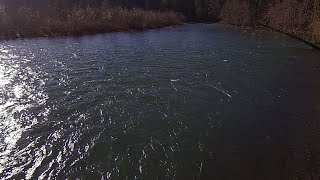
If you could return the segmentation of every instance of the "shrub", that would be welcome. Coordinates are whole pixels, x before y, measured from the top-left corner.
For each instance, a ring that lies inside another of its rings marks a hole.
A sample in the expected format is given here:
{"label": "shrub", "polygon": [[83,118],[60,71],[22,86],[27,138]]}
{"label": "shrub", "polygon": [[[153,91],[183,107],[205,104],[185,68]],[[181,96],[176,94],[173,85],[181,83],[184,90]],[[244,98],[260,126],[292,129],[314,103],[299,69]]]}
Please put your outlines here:
{"label": "shrub", "polygon": [[250,3],[246,0],[227,0],[223,7],[222,6],[221,15],[222,22],[234,25],[238,25],[242,26],[247,25],[251,25],[253,22],[253,17],[254,17],[250,7]]}
{"label": "shrub", "polygon": [[13,16],[8,16],[3,9],[0,12],[0,38],[12,38],[22,36],[50,36],[73,35],[89,34],[94,33],[125,30],[134,29],[139,30],[147,28],[157,28],[170,25],[175,25],[180,24],[183,20],[182,16],[173,12],[146,11],[141,9],[125,9],[120,7],[112,8],[107,8],[104,6],[100,8],[91,8],[89,7],[85,8],[75,7],[69,11],[61,11],[51,15],[46,14],[42,14],[34,10],[26,8],[20,8],[17,14]]}
{"label": "shrub", "polygon": [[264,16],[264,20],[271,26],[278,29],[288,32],[297,36],[314,42],[319,40],[320,33],[319,28],[320,28],[319,23],[320,19],[314,16],[314,11],[309,9],[310,5],[303,1],[293,0],[282,0],[284,1],[279,1],[270,6],[267,12]]}
{"label": "shrub", "polygon": [[312,38],[313,42],[315,42],[319,44],[320,44],[320,19],[316,19],[318,20],[313,21],[311,25],[312,33]]}

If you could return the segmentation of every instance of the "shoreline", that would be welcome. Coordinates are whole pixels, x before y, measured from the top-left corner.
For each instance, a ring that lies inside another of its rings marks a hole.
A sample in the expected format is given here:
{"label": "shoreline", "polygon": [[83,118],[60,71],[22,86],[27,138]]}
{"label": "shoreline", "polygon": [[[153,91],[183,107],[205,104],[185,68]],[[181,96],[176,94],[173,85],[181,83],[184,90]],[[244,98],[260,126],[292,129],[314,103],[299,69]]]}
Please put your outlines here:
{"label": "shoreline", "polygon": [[55,34],[45,35],[23,36],[19,36],[18,33],[14,36],[16,37],[3,36],[0,36],[0,41],[1,41],[20,40],[38,38],[55,38],[74,37],[80,37],[94,35],[105,34],[109,33],[126,32],[141,32],[150,30],[154,30],[158,29],[174,27],[186,24],[185,22],[181,22],[179,23],[170,25],[166,25],[158,27],[154,27],[138,28],[120,29],[110,30],[95,32],[82,33],[78,34],[77,33],[71,34]]}
{"label": "shoreline", "polygon": [[[21,40],[25,39],[40,38],[50,38],[77,37],[81,37],[89,35],[94,35],[110,33],[123,32],[141,32],[149,30],[159,29],[171,27],[174,27],[182,25],[189,23],[192,24],[196,24],[200,22],[183,22],[182,20],[177,23],[173,23],[169,25],[156,26],[154,27],[147,26],[139,28],[125,28],[113,29],[98,31],[86,32],[82,33],[76,32],[77,33],[55,34],[56,33],[45,34],[20,36],[19,33],[15,33],[15,37],[5,36],[0,36],[0,41]],[[288,34],[285,32],[281,32],[278,30],[272,29],[272,28],[257,24],[249,25],[241,25],[243,26],[238,25],[230,24],[223,22],[214,22],[212,23],[206,22],[206,24],[219,25],[226,27],[230,27],[243,29],[246,30],[250,30],[261,33],[262,32],[276,32],[284,35],[285,36],[295,39],[317,50],[320,50],[320,43],[313,43],[306,40],[304,38],[298,37],[293,34]]]}
{"label": "shoreline", "polygon": [[27,36],[29,35],[23,36],[18,35],[19,33],[16,34],[15,37],[3,36],[0,35],[0,41],[16,40],[18,39],[22,40],[22,39],[43,38],[50,38],[69,37],[80,37],[90,35],[94,35],[110,33],[121,32],[141,32],[149,30],[161,29],[163,28],[174,27],[186,24],[195,24],[202,23],[212,25],[219,25],[224,27],[241,28],[239,29],[251,30],[259,32],[276,32],[264,27],[256,25],[257,26],[242,26],[229,24],[225,23],[217,22],[211,23],[213,22],[184,22],[182,21],[178,23],[170,25],[166,25],[158,27],[154,27],[136,28],[130,28],[118,29],[108,30],[96,32],[79,33],[55,34],[33,35]]}
{"label": "shoreline", "polygon": [[171,11],[157,11],[138,9],[128,9],[119,7],[113,8],[106,8],[102,7],[98,8],[91,8],[74,8],[67,11],[62,11],[53,15],[49,15],[45,13],[41,13],[36,10],[24,9],[20,10],[18,14],[0,14],[2,21],[0,21],[0,40],[8,40],[41,37],[52,37],[79,36],[115,32],[140,31],[150,29],[156,29],[171,26],[180,25],[185,21],[185,17],[181,14]]}
{"label": "shoreline", "polygon": [[232,27],[244,29],[248,30],[252,30],[260,33],[261,32],[276,32],[288,37],[289,37],[298,41],[305,44],[306,45],[311,47],[316,50],[320,50],[320,43],[318,42],[314,42],[310,41],[306,38],[302,37],[300,37],[292,33],[283,31],[283,30],[276,29],[272,27],[258,23],[252,25],[248,25],[242,26],[230,24],[222,22],[211,23],[213,24],[218,24],[227,27]]}

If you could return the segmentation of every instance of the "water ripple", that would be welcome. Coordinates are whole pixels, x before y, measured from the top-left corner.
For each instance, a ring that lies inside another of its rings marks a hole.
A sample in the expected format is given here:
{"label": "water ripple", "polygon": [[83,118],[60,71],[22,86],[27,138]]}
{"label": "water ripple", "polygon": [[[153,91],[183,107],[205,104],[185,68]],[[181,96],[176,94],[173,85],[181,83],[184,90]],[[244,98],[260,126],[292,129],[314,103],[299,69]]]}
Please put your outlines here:
{"label": "water ripple", "polygon": [[[316,77],[320,75],[315,67],[319,67],[319,54],[297,43],[284,38],[273,39],[274,34],[263,33],[255,36],[248,36],[240,31],[213,25],[195,24],[173,28],[141,32],[103,34],[94,36],[55,38],[43,38],[2,42],[0,46],[0,179],[181,179],[236,179],[240,177],[248,179],[262,179],[257,177],[276,179],[289,171],[283,165],[289,157],[291,166],[285,166],[300,172],[306,172],[299,163],[304,161],[302,157],[310,157],[309,152],[317,152],[317,146],[303,147],[295,155],[291,147],[315,143],[312,133],[316,134],[317,130],[308,131],[300,127],[312,126],[317,127],[319,112],[319,84]],[[291,142],[300,139],[308,142]],[[308,137],[304,137],[305,132],[310,132]],[[317,157],[313,155],[313,161],[317,162]]]}

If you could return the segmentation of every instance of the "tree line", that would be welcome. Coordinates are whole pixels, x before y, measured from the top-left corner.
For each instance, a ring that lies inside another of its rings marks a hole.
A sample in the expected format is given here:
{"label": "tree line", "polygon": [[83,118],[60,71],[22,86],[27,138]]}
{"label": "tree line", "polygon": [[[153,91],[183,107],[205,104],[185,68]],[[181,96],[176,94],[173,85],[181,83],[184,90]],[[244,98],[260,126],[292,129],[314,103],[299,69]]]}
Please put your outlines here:
{"label": "tree line", "polygon": [[208,4],[209,0],[2,0],[2,4],[8,13],[14,13],[20,7],[25,7],[35,9],[41,11],[45,11],[52,10],[56,8],[63,9],[69,9],[76,6],[83,7],[91,6],[89,7],[99,7],[103,4],[107,4],[114,7],[119,6],[131,9],[132,8],[139,8],[147,10],[172,10],[183,13],[187,17],[191,19],[201,18],[202,19],[207,19],[207,14]]}
{"label": "tree line", "polygon": [[319,13],[320,0],[0,0],[1,4],[6,8],[7,13],[15,13],[19,7],[27,7],[41,11],[45,11],[57,9],[69,9],[76,6],[83,7],[99,7],[104,4],[106,4],[114,7],[119,6],[127,8],[139,8],[147,10],[172,10],[183,13],[188,19],[198,20],[217,21],[221,17],[222,13],[228,13],[233,14],[233,12],[223,12],[227,7],[224,6],[232,5],[235,10],[242,8],[247,8],[241,10],[246,11],[252,17],[257,17],[261,14],[265,13],[270,7],[285,1],[290,3],[286,4],[290,6],[294,3],[298,3],[302,5],[305,11],[314,11],[314,13]]}
{"label": "tree line", "polygon": [[308,39],[314,42],[320,42],[320,0],[0,0],[2,7],[6,13],[15,15],[21,7],[27,8],[35,10],[43,15],[50,12],[53,17],[57,12],[68,11],[74,7],[81,8],[99,8],[103,6],[112,8],[119,7],[129,9],[134,9],[153,10],[162,12],[169,11],[173,11],[181,13],[190,21],[195,21],[218,22],[240,26],[253,26],[262,23],[276,28],[281,30],[295,34],[305,39]]}

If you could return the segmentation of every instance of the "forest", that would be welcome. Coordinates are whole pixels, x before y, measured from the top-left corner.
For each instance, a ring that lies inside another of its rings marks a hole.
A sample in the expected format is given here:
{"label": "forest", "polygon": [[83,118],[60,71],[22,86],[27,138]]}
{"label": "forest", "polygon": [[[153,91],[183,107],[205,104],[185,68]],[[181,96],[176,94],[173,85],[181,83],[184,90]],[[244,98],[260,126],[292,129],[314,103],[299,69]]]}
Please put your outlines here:
{"label": "forest", "polygon": [[[316,43],[320,43],[320,0],[2,0],[0,16],[1,16],[0,29],[2,32],[6,30],[9,24],[13,28],[14,24],[17,26],[26,22],[20,22],[16,16],[27,18],[29,16],[33,19],[48,19],[45,21],[63,21],[64,17],[70,17],[69,20],[75,23],[85,23],[85,18],[89,23],[94,19],[98,19],[101,23],[101,16],[106,13],[100,12],[102,8],[108,10],[109,15],[113,13],[115,19],[121,19],[120,13],[127,13],[127,15],[134,13],[142,18],[142,14],[152,12],[154,15],[145,15],[143,18],[153,17],[152,23],[140,24],[133,29],[140,29],[146,26],[150,28],[173,24],[178,24],[183,21],[204,22],[217,22],[231,25],[256,27],[262,24],[293,34],[299,37]],[[113,27],[120,30],[130,28],[130,27],[123,28]],[[162,15],[162,19],[154,17]],[[164,22],[166,18],[169,22]],[[101,29],[91,32],[101,31]],[[156,23],[161,20],[160,24]],[[121,7],[121,12],[118,11]],[[99,27],[92,27],[95,29]]]}

